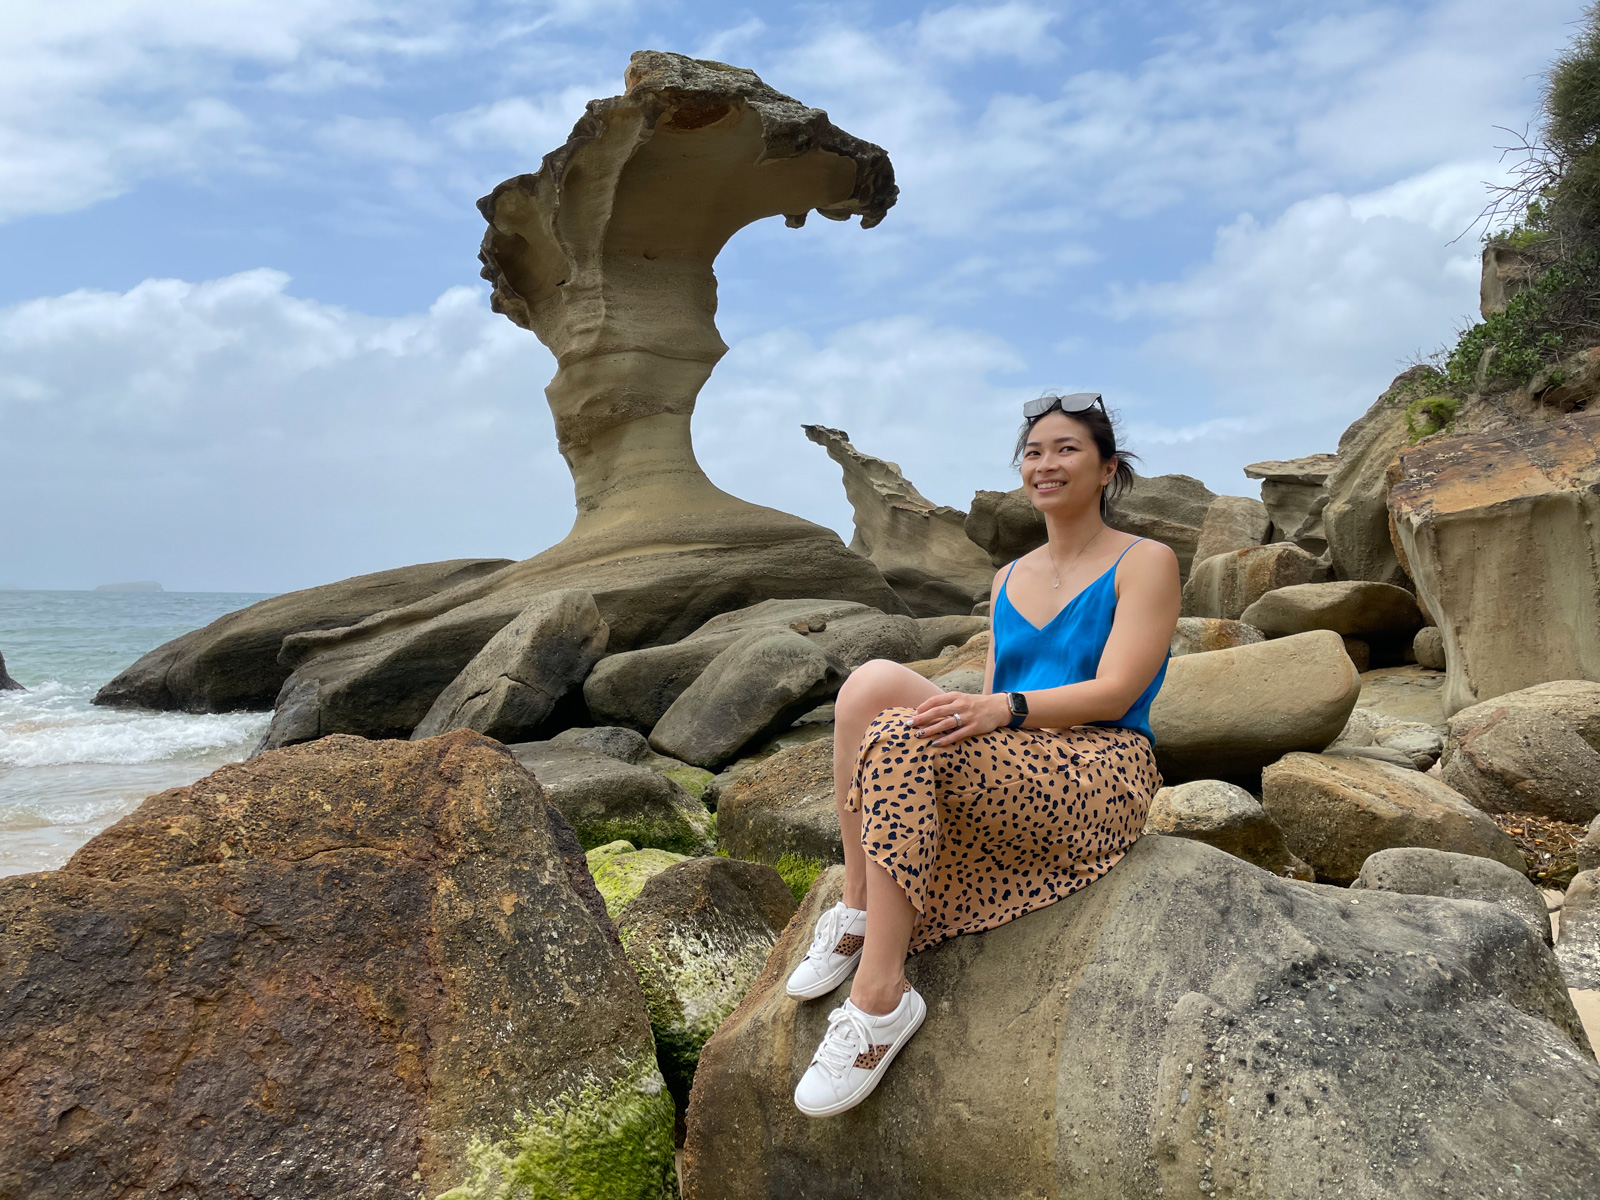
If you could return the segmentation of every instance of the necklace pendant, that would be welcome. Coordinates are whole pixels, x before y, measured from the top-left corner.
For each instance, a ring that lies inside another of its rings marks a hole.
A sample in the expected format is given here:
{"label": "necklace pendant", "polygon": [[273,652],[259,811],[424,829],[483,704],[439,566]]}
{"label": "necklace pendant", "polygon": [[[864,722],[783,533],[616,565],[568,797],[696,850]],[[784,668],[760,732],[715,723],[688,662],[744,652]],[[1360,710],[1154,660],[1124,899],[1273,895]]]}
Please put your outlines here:
{"label": "necklace pendant", "polygon": [[1052,584],[1053,588],[1059,588],[1059,580],[1057,577]]}

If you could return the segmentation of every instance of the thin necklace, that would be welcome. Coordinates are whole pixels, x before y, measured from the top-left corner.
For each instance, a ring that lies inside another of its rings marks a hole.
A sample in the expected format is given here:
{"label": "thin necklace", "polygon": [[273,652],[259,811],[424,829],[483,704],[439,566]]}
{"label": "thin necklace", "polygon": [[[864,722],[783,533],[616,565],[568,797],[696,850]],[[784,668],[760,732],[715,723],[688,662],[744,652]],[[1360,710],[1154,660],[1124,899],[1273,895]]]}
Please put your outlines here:
{"label": "thin necklace", "polygon": [[[1074,564],[1098,537],[1099,532],[1103,532],[1105,528],[1104,524],[1079,551],[1074,554],[1069,566]],[[1054,572],[1053,588],[1059,588],[1059,580],[1060,568],[1056,566],[1053,554],[1050,554],[1048,543],[1046,543],[1047,554],[1050,558]]]}

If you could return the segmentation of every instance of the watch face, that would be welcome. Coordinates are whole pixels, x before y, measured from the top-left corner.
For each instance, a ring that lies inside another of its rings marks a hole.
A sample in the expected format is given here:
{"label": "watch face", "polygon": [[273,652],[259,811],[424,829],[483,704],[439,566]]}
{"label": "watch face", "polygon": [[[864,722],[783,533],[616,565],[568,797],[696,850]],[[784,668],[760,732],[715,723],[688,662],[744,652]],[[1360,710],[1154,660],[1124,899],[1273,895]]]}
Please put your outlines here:
{"label": "watch face", "polygon": [[1011,693],[1008,698],[1010,710],[1015,715],[1027,715],[1028,709],[1025,695],[1021,693]]}

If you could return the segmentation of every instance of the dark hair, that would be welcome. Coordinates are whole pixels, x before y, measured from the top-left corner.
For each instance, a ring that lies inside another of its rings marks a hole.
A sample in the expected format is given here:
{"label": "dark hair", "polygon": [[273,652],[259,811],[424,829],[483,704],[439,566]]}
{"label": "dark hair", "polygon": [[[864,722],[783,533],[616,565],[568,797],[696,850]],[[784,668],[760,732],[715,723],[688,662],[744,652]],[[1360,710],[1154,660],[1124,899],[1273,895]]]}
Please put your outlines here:
{"label": "dark hair", "polygon": [[1101,403],[1082,411],[1066,412],[1061,407],[1062,396],[1046,394],[1040,398],[1054,400],[1053,404],[1038,416],[1026,419],[1019,433],[1013,456],[1013,467],[1019,465],[1029,436],[1037,422],[1054,413],[1060,413],[1082,424],[1089,432],[1103,462],[1116,459],[1116,472],[1101,494],[1100,507],[1102,519],[1109,518],[1113,502],[1131,488],[1136,478],[1130,462],[1140,457],[1127,450],[1118,448],[1114,419]]}

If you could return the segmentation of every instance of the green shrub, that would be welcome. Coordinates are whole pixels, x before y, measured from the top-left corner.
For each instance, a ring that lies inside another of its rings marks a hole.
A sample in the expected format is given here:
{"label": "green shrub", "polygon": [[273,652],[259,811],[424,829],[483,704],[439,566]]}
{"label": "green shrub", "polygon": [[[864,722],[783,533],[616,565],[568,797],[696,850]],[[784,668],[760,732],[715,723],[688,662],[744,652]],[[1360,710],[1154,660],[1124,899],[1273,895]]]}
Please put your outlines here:
{"label": "green shrub", "polygon": [[1460,398],[1447,395],[1435,395],[1417,398],[1409,403],[1405,411],[1406,424],[1410,442],[1414,444],[1419,439],[1447,428],[1458,412],[1462,403]]}

